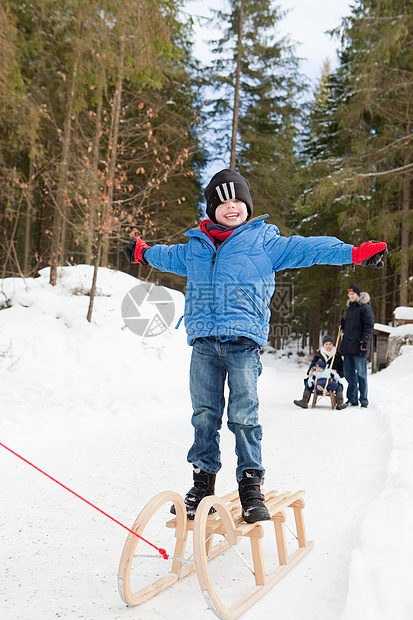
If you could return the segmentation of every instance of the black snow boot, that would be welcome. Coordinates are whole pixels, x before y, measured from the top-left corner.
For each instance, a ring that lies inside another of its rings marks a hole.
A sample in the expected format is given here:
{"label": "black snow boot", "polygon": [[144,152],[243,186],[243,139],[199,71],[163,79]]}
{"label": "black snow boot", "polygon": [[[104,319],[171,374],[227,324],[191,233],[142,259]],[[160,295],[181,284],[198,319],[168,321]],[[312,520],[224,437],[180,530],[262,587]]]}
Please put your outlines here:
{"label": "black snow boot", "polygon": [[305,389],[301,400],[293,400],[294,404],[302,408],[307,409],[308,407],[308,403],[311,396],[311,391],[307,389]]}
{"label": "black snow boot", "polygon": [[[193,466],[193,478],[194,484],[186,495],[184,501],[186,506],[188,519],[193,520],[195,516],[196,509],[203,498],[210,495],[214,495],[215,491],[215,486],[216,474],[209,474],[197,467]],[[176,506],[172,505],[170,511],[172,514],[176,514],[175,507]],[[211,508],[210,513],[215,512],[215,508]]]}
{"label": "black snow boot", "polygon": [[336,409],[338,410],[342,410],[346,408],[347,407],[347,403],[344,403],[343,394],[342,390],[341,392],[336,392]]}
{"label": "black snow boot", "polygon": [[248,523],[253,523],[258,521],[269,520],[271,519],[269,512],[263,501],[264,497],[261,493],[260,486],[262,482],[262,479],[257,470],[245,470],[243,473],[243,477],[239,484],[239,493],[242,509],[242,518]]}

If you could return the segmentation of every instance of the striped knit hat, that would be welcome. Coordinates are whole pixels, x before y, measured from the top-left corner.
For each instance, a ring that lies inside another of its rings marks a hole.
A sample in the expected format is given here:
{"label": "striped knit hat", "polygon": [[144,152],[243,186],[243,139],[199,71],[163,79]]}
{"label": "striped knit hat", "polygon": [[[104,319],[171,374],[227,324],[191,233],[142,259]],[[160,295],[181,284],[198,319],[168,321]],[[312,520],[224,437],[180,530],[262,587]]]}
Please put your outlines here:
{"label": "striped knit hat", "polygon": [[236,172],[230,169],[224,169],[214,175],[205,189],[205,196],[207,203],[206,211],[208,216],[212,221],[216,222],[215,215],[215,211],[218,206],[229,199],[237,199],[242,201],[246,204],[248,212],[247,220],[252,216],[253,210],[253,205],[249,189],[249,183],[246,179]]}

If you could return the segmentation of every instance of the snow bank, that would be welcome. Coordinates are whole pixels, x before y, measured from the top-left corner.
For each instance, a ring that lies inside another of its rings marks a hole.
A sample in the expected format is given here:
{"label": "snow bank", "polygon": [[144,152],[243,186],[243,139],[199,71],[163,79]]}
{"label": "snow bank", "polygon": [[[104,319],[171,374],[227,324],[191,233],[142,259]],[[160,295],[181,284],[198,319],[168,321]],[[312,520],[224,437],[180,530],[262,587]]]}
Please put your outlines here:
{"label": "snow bank", "polygon": [[341,620],[409,619],[413,617],[413,597],[411,591],[411,568],[413,564],[413,386],[412,378],[413,364],[413,346],[403,346],[399,357],[387,368],[369,379],[370,391],[375,394],[373,403],[378,409],[389,429],[392,447],[383,488],[377,500],[370,505],[363,520],[358,545],[352,553],[347,604]]}
{"label": "snow bank", "polygon": [[394,311],[394,318],[397,320],[409,320],[413,321],[413,307],[399,306]]}
{"label": "snow bank", "polygon": [[[189,352],[183,345],[185,341],[184,330],[171,329],[154,338],[139,338],[125,327],[121,314],[122,301],[127,292],[139,284],[139,280],[127,274],[106,269],[99,269],[98,288],[91,324],[86,319],[89,302],[88,292],[92,283],[93,269],[85,265],[76,266],[59,268],[58,282],[54,287],[49,284],[49,268],[42,269],[38,278],[21,280],[17,278],[5,279],[1,288],[9,306],[0,312],[0,351],[6,352],[0,360],[0,370],[11,369],[4,377],[2,396],[7,403],[2,415],[3,421],[24,419],[27,413],[27,393],[42,403],[38,408],[37,420],[48,424],[49,416],[56,412],[70,410],[70,416],[83,424],[88,414],[93,415],[96,407],[102,407],[102,419],[110,423],[110,411],[117,412],[116,400],[119,394],[129,394],[131,402],[139,392],[142,406],[152,405],[153,399],[159,401],[159,386],[153,379],[153,363],[163,359],[166,365],[157,372],[159,380],[169,386],[175,379],[180,367],[174,366],[174,372],[165,372],[172,358],[187,360]],[[179,292],[168,289],[175,302],[176,318],[183,314],[183,295]]]}
{"label": "snow bank", "polygon": [[387,351],[386,357],[390,363],[397,358],[401,354],[401,350],[403,346],[408,345],[413,345],[413,324],[406,324],[393,328],[389,336],[388,346]]}
{"label": "snow bank", "polygon": [[374,329],[376,329],[376,330],[390,334],[394,331],[395,328],[391,326],[384,324],[378,323],[374,323]]}

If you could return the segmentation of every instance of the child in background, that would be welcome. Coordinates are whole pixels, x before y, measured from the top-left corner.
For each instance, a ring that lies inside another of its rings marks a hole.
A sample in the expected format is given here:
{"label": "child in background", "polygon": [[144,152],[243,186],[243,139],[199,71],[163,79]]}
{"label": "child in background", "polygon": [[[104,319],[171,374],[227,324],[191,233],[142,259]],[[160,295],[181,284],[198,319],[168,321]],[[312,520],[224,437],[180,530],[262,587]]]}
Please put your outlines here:
{"label": "child in background", "polygon": [[317,379],[315,390],[318,395],[322,394],[325,388],[327,379],[328,378],[327,390],[331,392],[343,392],[343,387],[340,376],[335,370],[327,368],[323,360],[319,360],[316,364],[315,369],[312,374],[308,379],[308,385],[311,389]]}

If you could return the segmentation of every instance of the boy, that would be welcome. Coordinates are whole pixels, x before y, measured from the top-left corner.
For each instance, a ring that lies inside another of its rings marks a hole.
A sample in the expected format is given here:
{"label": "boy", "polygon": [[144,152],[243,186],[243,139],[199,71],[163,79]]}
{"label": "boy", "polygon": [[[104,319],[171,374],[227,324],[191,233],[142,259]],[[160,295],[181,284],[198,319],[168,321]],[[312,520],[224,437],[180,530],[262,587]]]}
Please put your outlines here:
{"label": "boy", "polygon": [[269,306],[275,286],[275,272],[283,269],[305,267],[315,264],[370,264],[383,267],[382,258],[387,252],[385,243],[368,242],[356,248],[332,237],[281,237],[277,227],[266,223],[267,215],[252,219],[253,207],[248,181],[233,170],[225,169],[214,175],[205,190],[207,219],[201,222],[200,227],[184,233],[189,237],[188,243],[168,246],[158,244],[149,248],[143,240],[133,237],[124,251],[130,262],[148,264],[162,271],[169,271],[187,277],[187,289],[185,301],[185,324],[189,344],[193,346],[190,371],[190,390],[193,412],[194,442],[186,458],[193,466],[194,485],[185,497],[188,518],[193,519],[196,509],[203,497],[214,494],[216,474],[221,467],[219,437],[224,407],[224,382],[228,380],[229,396],[227,412],[228,426],[235,436],[237,461],[236,475],[244,520],[250,523],[270,518],[260,489],[265,471],[261,459],[262,429],[258,420],[257,380],[261,372],[260,347],[267,344],[270,314]]}

